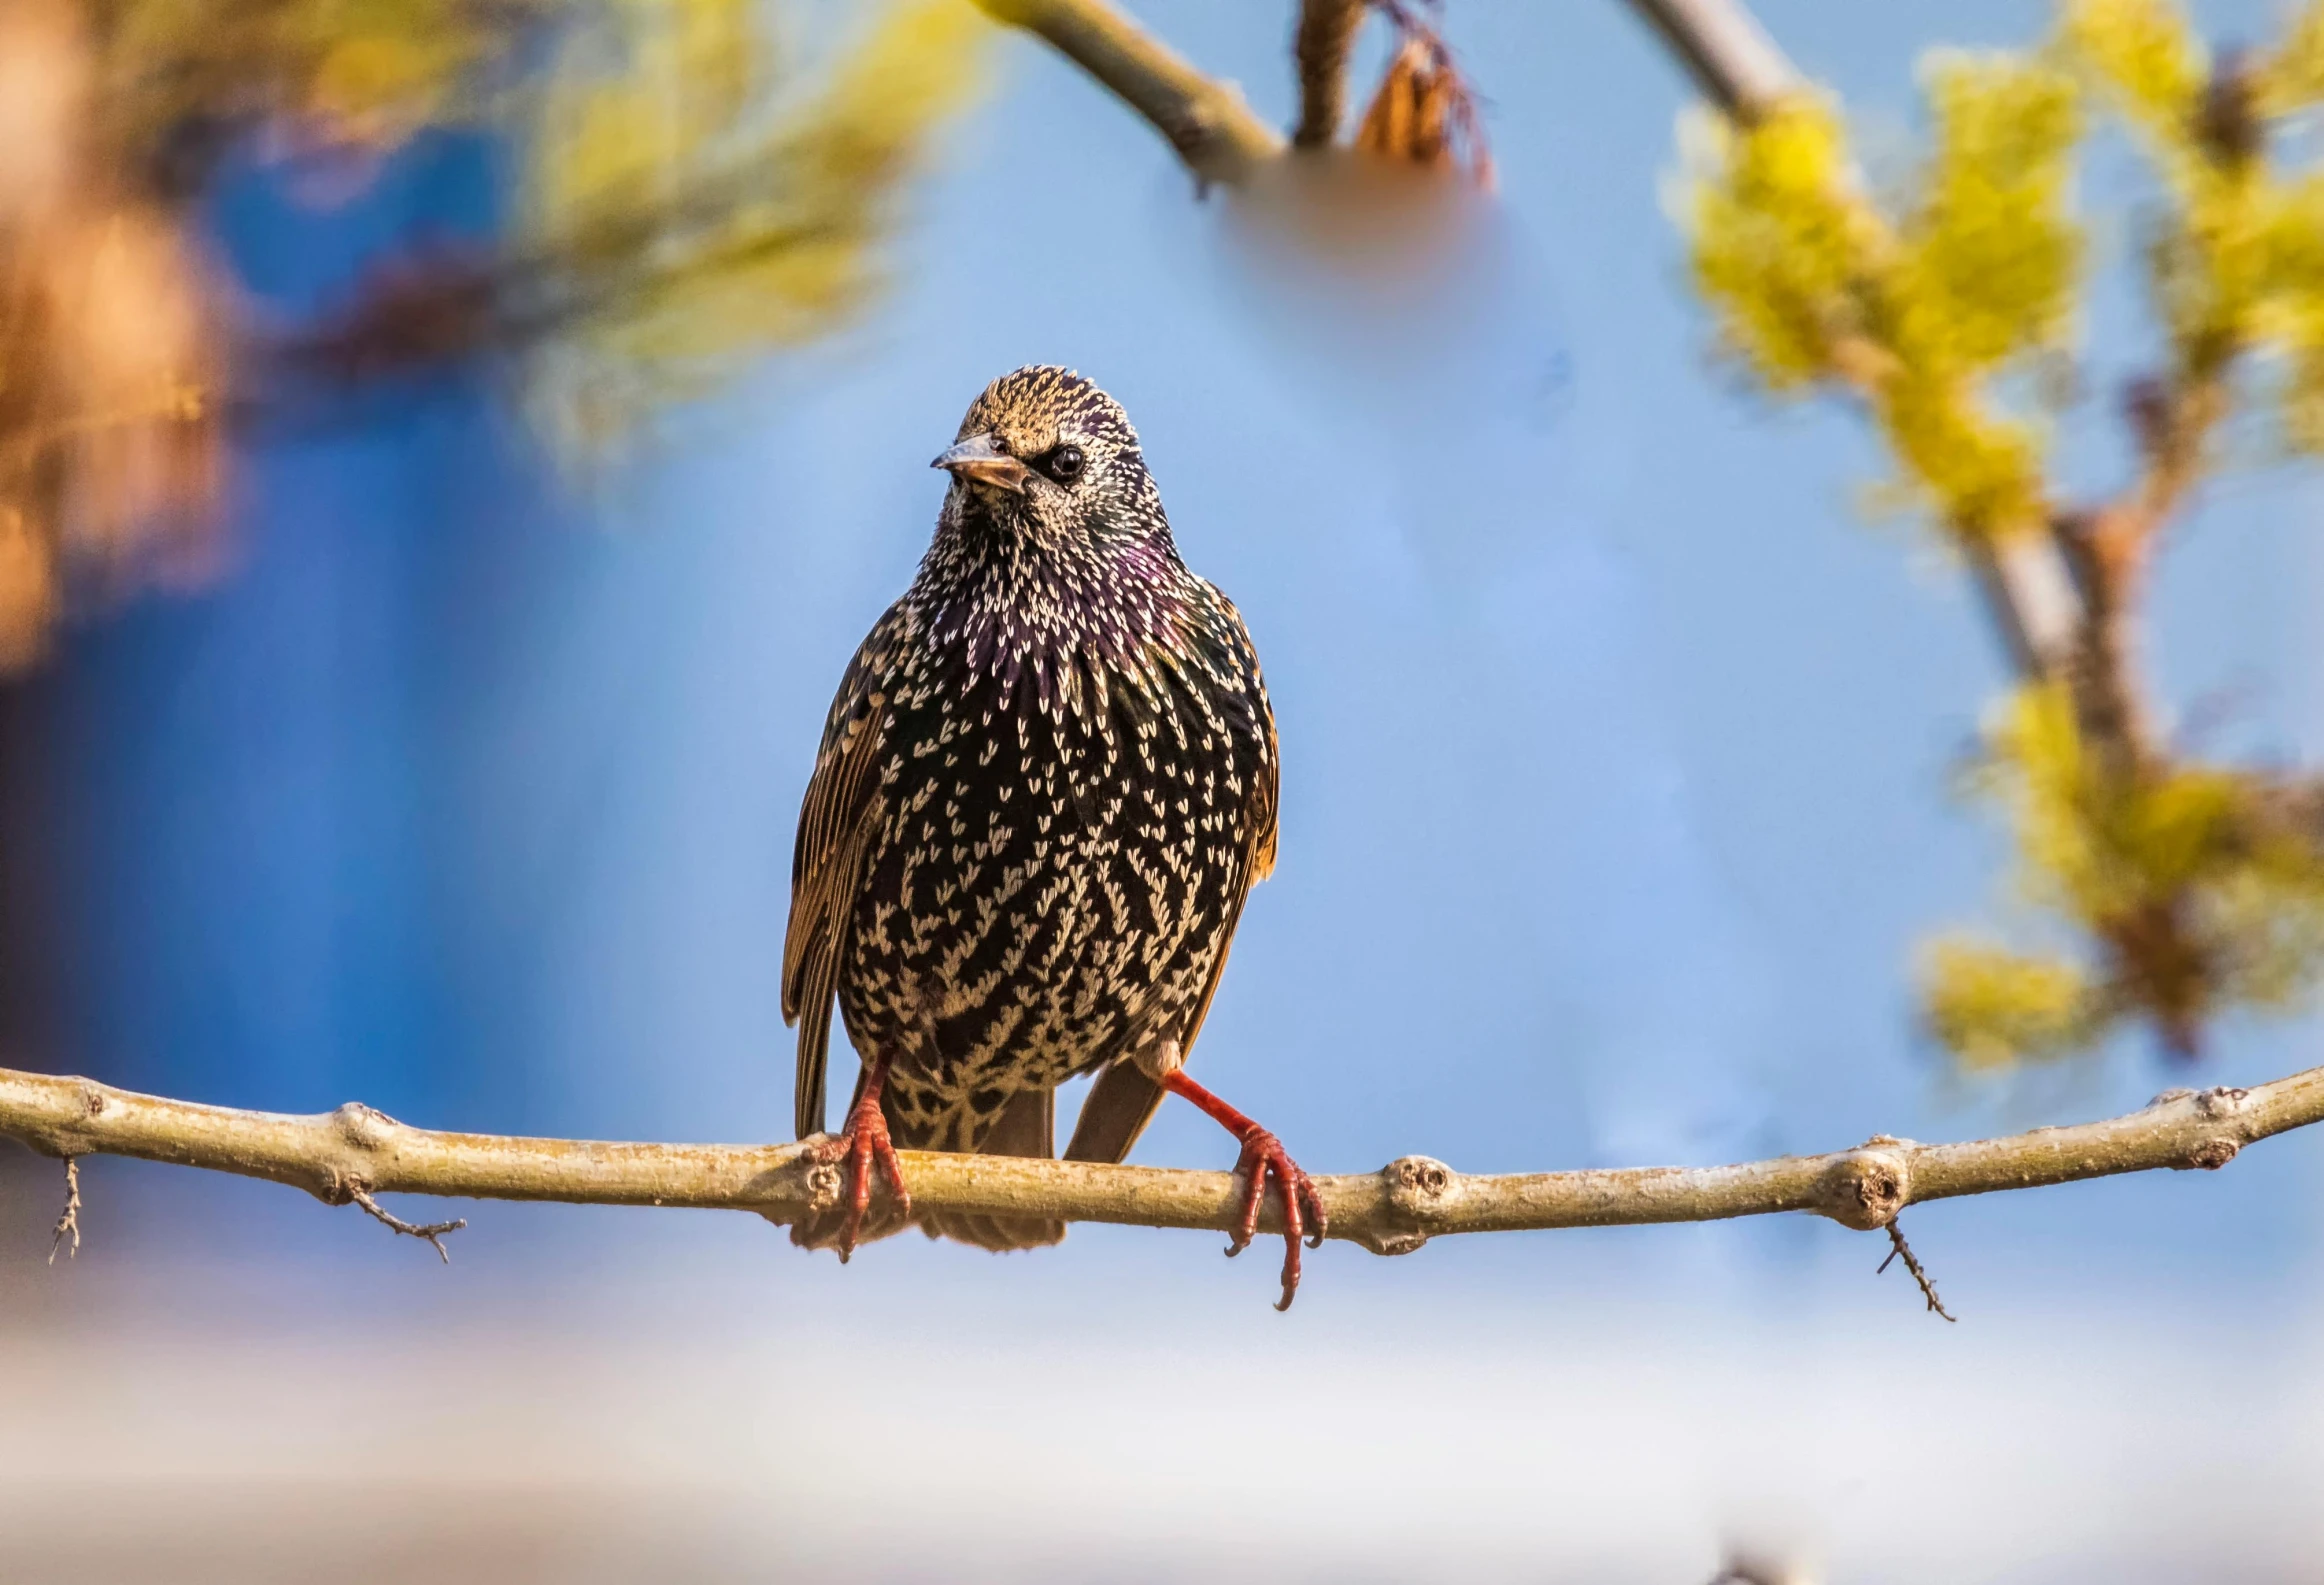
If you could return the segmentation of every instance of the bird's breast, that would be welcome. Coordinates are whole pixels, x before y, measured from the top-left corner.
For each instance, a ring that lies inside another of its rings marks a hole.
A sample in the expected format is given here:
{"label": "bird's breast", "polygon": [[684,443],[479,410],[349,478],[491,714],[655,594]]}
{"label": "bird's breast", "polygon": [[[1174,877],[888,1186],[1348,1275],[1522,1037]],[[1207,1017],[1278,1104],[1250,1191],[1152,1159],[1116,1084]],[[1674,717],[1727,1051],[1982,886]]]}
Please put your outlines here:
{"label": "bird's breast", "polygon": [[881,812],[854,921],[852,1030],[859,1014],[909,1043],[913,1027],[932,1032],[941,1063],[971,1073],[1027,1062],[1062,1075],[1104,1061],[1135,1029],[1198,995],[1224,938],[1249,852],[1249,791],[1262,752],[1224,706],[1158,656],[1132,666],[1093,650],[1049,650],[1010,667],[970,665],[964,650],[935,649],[924,673],[890,694],[889,750],[881,770]]}

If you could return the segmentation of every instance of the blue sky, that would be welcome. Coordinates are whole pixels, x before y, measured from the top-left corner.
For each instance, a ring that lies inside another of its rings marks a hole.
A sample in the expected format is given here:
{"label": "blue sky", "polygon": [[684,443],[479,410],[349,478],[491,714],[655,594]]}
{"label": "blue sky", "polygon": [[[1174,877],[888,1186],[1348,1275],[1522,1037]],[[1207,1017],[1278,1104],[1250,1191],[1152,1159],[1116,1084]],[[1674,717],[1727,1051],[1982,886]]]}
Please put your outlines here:
{"label": "blue sky", "polygon": [[[1400,316],[1264,266],[1231,199],[1202,202],[1151,132],[1034,44],[1002,40],[994,89],[919,193],[888,297],[862,324],[691,413],[602,499],[569,493],[483,381],[431,386],[370,429],[253,458],[234,578],[210,595],[152,600],[81,632],[44,688],[69,707],[77,1050],[55,1064],[142,1086],[296,1111],[360,1096],[418,1124],[641,1137],[781,1138],[789,1112],[790,1050],[776,989],[791,831],[829,693],[860,634],[911,577],[942,491],[925,464],[986,380],[1025,361],[1070,362],[1121,397],[1141,431],[1184,554],[1243,606],[1271,677],[1285,757],[1282,864],[1251,904],[1195,1067],[1317,1171],[1360,1171],[1415,1150],[1472,1170],[1721,1159],[1843,1146],[1876,1131],[1941,1139],[2124,1110],[2171,1083],[2252,1081],[2316,1062],[2316,1024],[2228,1025],[2192,1077],[2133,1039],[2095,1062],[1994,1087],[1952,1083],[1912,1027],[1911,951],[1936,928],[2005,918],[1996,834],[1947,781],[2001,675],[1961,582],[1911,525],[1864,522],[1853,503],[1882,465],[1847,413],[1770,404],[1714,359],[1661,198],[1686,86],[1623,7],[1454,4],[1448,28],[1485,94],[1502,195],[1466,236],[1442,304]],[[1865,1370],[1817,1376],[1815,1338],[1875,1336],[1924,1385],[1970,1369],[2033,1381],[2067,1335],[2097,1337],[2122,1371],[2157,1371],[2218,1346],[2314,1365],[2258,1318],[2316,1313],[2319,1142],[2294,1136],[2208,1176],[2166,1175],[1914,1210],[1907,1220],[1965,1326],[1925,1319],[1872,1240],[1808,1222],[1470,1240],[1394,1264],[1327,1249],[1288,1321],[1270,1316],[1261,1262],[1219,1262],[1208,1238],[1083,1228],[1060,1251],[1006,1261],[898,1241],[841,1270],[738,1220],[479,1207],[451,1283],[495,1265],[617,1290],[627,1262],[681,1284],[747,1264],[805,1360],[914,1347],[913,1314],[1007,1325],[1003,1380],[1038,1384],[1043,1350],[1128,1313],[1178,1351],[1262,1383],[1298,1369],[1291,1327],[1321,1328],[1347,1370],[1404,1306],[1473,1306],[1511,1360],[1566,1334],[1611,1372],[1687,1369],[1735,1396],[1719,1434],[1749,1442],[1753,1393],[1805,1405],[1862,1391]],[[2209,489],[2162,563],[2151,645],[2172,704],[2230,697],[2228,744],[2283,757],[2324,755],[2312,484],[2270,474]],[[449,139],[413,151],[363,204],[315,214],[248,172],[219,204],[219,228],[252,288],[287,306],[315,300],[400,224],[489,227],[496,176],[487,150]],[[185,1248],[249,1261],[246,1229],[333,1269],[402,1269],[415,1253],[279,1191],[100,1165],[131,1217]],[[1764,7],[1770,30],[1861,114],[1876,161],[1913,127],[1913,64],[1938,11],[1797,3]],[[1275,121],[1290,113],[1282,15],[1193,0],[1139,11]],[[1141,1162],[1223,1166],[1232,1142],[1174,1105],[1140,1145]],[[2017,44],[2042,25],[2037,7],[1948,6],[1942,43]],[[2124,160],[2104,156],[2090,183],[2117,258],[2134,237]],[[2102,484],[2115,457],[2100,423],[2072,437],[2075,475]],[[2123,339],[2136,299],[2118,283],[2096,303],[2094,334]],[[2202,8],[2215,37],[2258,30],[2255,6]],[[1584,1430],[1624,1425],[1620,1391],[1594,1388]],[[1723,1515],[1647,1506],[1644,1520],[1714,1531]],[[1795,1492],[1810,1531],[1839,1498]]]}

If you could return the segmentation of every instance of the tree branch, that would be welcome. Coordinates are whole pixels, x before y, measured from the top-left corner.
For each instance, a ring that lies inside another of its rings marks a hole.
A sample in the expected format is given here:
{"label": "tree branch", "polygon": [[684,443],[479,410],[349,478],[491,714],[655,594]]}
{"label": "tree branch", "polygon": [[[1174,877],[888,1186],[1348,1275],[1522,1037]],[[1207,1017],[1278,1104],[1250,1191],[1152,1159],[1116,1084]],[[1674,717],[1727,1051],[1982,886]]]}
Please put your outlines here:
{"label": "tree branch", "polygon": [[1300,116],[1291,142],[1297,148],[1318,148],[1331,146],[1345,117],[1345,78],[1353,44],[1366,10],[1365,0],[1303,0],[1294,47],[1301,93]]}
{"label": "tree branch", "polygon": [[76,1259],[82,1241],[78,1219],[82,1204],[78,1173],[78,1159],[67,1154],[63,1159],[67,1192],[64,1207],[54,1227],[48,1264],[53,1265],[60,1250],[66,1252],[69,1259]]}
{"label": "tree branch", "polygon": [[1890,1254],[1882,1261],[1875,1274],[1884,1274],[1892,1262],[1901,1257],[1924,1298],[1927,1309],[1949,1323],[1957,1322],[1957,1318],[1945,1308],[1929,1275],[1915,1255],[1903,1234],[1900,1223],[1892,1217],[1886,1228],[1891,1246]]}
{"label": "tree branch", "polygon": [[1254,167],[1283,153],[1285,141],[1251,111],[1235,85],[1207,77],[1106,0],[976,0],[993,19],[1038,35],[1159,129],[1199,180],[1236,183]]}
{"label": "tree branch", "polygon": [[1749,123],[1773,103],[1805,86],[1802,76],[1739,0],[1631,0],[1633,8],[1661,37],[1694,78],[1699,87],[1724,113]]}
{"label": "tree branch", "polygon": [[[1811,1211],[1862,1231],[1887,1227],[1907,1204],[2157,1169],[2221,1168],[2254,1141],[2324,1120],[2324,1066],[2247,1090],[2172,1091],[2127,1117],[1973,1142],[1932,1145],[1879,1136],[1851,1150],[1710,1168],[1633,1168],[1468,1177],[1425,1157],[1407,1156],[1372,1174],[1315,1178],[1334,1236],[1392,1255],[1444,1234],[1716,1220],[1789,1211]],[[413,1129],[358,1103],[306,1117],[241,1110],[138,1095],[82,1079],[0,1070],[0,1131],[51,1157],[119,1155],[246,1175],[302,1188],[338,1206],[384,1193],[752,1211],[783,1224],[831,1207],[840,1189],[839,1172],[801,1144],[755,1146],[628,1143],[476,1135]],[[1227,1173],[908,1151],[899,1156],[920,1210],[1227,1231],[1235,1224],[1240,1196]],[[1279,1210],[1270,1196],[1261,1227],[1280,1230]]]}
{"label": "tree branch", "polygon": [[[1106,0],[977,0],[995,20],[1037,34],[1123,100],[1163,133],[1198,178],[1234,183],[1284,151],[1283,141],[1251,112],[1234,86],[1208,78]],[[1739,0],[1629,0],[1715,104],[1746,123],[1781,99],[1806,87],[1805,79]],[[2028,682],[2055,676],[2085,653],[2085,615],[2057,544],[2023,536],[2005,546],[1972,549],[1972,571],[2012,668]],[[1361,0],[1303,0],[1297,44],[1303,106],[1294,141],[1301,147],[1328,141],[1341,116],[1346,52],[1362,10]]]}
{"label": "tree branch", "polygon": [[[1978,542],[1968,550],[1972,574],[2007,659],[2023,681],[2034,682],[2061,674],[2092,647],[2084,643],[2086,615],[2059,546],[2046,538],[2021,534],[2001,543]],[[1808,82],[1740,0],[1629,0],[1634,11],[1654,29],[1714,104],[1738,122],[1749,124],[1779,101],[1808,89]]]}

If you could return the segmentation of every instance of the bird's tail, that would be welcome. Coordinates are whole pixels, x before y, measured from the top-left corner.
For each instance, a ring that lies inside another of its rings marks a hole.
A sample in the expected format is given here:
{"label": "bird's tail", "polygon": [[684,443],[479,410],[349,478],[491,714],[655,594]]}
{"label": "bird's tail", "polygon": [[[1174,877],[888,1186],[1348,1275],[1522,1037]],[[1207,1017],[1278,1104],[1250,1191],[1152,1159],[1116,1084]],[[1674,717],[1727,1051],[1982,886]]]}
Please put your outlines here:
{"label": "bird's tail", "polygon": [[[1065,1223],[1048,1219],[956,1213],[925,1212],[916,1219],[930,1238],[948,1238],[997,1252],[1055,1245],[1066,1236]],[[1010,1100],[978,1148],[978,1153],[1047,1159],[1054,1155],[1054,1091],[1044,1089],[1023,1091]],[[895,1142],[902,1147],[906,1142],[898,1135]]]}

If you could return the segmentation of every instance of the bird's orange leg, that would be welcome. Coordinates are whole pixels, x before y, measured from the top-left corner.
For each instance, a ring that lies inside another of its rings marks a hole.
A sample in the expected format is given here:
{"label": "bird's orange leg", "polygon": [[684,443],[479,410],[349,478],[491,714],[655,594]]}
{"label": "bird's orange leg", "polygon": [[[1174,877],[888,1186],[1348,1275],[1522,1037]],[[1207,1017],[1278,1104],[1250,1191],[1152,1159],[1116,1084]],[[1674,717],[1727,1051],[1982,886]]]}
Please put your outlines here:
{"label": "bird's orange leg", "polygon": [[821,1160],[848,1163],[848,1213],[836,1247],[842,1264],[849,1260],[869,1206],[875,1174],[887,1179],[901,1215],[909,1216],[911,1205],[881,1106],[881,1097],[889,1067],[889,1057],[883,1054],[875,1059],[868,1070],[862,1094],[851,1109],[844,1130],[815,1147]]}
{"label": "bird's orange leg", "polygon": [[1306,1234],[1310,1248],[1321,1246],[1327,1226],[1326,1214],[1307,1174],[1289,1157],[1278,1137],[1186,1075],[1170,1058],[1177,1056],[1174,1047],[1163,1060],[1162,1086],[1197,1106],[1242,1141],[1236,1172],[1245,1178],[1240,1220],[1227,1254],[1233,1257],[1251,1243],[1270,1178],[1282,1192],[1286,1249],[1281,1275],[1282,1295],[1275,1308],[1288,1310],[1301,1277],[1301,1241]]}

